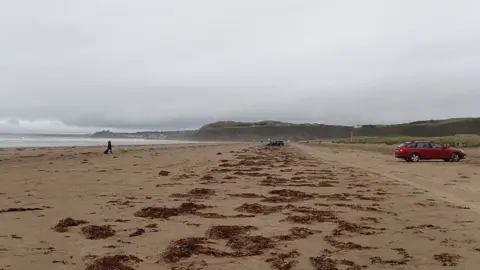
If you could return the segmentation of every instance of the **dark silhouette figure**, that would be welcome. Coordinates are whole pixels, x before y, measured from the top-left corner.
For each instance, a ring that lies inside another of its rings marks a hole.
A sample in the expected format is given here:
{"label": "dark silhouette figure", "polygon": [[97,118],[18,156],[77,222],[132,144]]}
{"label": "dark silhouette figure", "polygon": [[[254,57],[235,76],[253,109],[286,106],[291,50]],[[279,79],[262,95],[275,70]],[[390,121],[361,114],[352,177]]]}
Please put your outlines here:
{"label": "dark silhouette figure", "polygon": [[109,139],[107,146],[107,148],[104,152],[104,154],[108,154],[110,151],[110,154],[113,154],[112,149],[112,145],[110,140]]}

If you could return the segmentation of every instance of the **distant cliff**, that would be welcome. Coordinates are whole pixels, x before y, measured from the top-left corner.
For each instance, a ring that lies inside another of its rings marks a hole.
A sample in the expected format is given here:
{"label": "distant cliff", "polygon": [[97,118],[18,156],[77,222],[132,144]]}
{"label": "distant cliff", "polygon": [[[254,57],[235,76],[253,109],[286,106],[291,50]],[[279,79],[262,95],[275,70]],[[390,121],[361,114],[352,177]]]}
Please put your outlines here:
{"label": "distant cliff", "polygon": [[131,133],[112,133],[108,131],[104,131],[93,134],[92,137],[111,138],[137,138],[160,139],[185,140],[212,141],[238,141],[265,140],[270,139],[297,140],[329,139],[348,138],[353,130],[354,136],[400,136],[427,137],[450,136],[460,134],[475,134],[480,135],[480,118],[463,118],[459,119],[433,120],[422,121],[393,125],[366,125],[354,128],[348,126],[316,124],[297,124],[274,121],[246,122],[222,121],[208,124],[197,130],[189,131],[176,131],[160,132],[156,131]]}

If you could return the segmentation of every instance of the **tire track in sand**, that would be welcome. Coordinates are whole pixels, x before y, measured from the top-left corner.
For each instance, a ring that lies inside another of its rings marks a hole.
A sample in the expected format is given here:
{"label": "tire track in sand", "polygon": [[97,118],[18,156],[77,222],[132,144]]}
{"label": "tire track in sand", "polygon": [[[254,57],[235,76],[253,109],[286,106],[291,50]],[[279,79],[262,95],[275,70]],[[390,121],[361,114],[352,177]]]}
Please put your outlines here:
{"label": "tire track in sand", "polygon": [[[467,199],[458,196],[446,191],[444,187],[440,187],[438,183],[424,177],[419,176],[411,177],[421,180],[422,183],[410,180],[403,177],[399,177],[383,170],[379,167],[372,169],[361,165],[352,160],[347,161],[338,158],[335,154],[324,151],[329,148],[319,148],[296,144],[291,145],[307,154],[321,160],[325,163],[334,165],[339,163],[343,165],[355,168],[386,177],[396,181],[401,182],[420,189],[426,190],[443,201],[458,205],[465,206],[480,215],[480,205],[471,202]],[[462,189],[468,192],[475,193],[472,189]],[[479,193],[475,197],[480,197],[480,191]]]}

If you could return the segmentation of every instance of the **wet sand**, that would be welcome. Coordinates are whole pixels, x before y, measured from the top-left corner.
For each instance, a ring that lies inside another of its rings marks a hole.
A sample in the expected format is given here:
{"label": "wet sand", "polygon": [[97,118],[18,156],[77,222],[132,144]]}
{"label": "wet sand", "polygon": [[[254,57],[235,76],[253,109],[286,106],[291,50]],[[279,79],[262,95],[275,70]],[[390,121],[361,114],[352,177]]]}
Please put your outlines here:
{"label": "wet sand", "polygon": [[116,269],[305,269],[476,269],[480,263],[480,236],[478,232],[480,217],[475,163],[428,163],[412,164],[395,161],[391,156],[355,148],[339,148],[327,146],[290,145],[275,150],[250,144],[223,144],[156,147],[146,146],[126,148],[112,155],[103,155],[101,148],[64,149],[12,150],[0,152],[0,269],[84,269],[91,270]]}

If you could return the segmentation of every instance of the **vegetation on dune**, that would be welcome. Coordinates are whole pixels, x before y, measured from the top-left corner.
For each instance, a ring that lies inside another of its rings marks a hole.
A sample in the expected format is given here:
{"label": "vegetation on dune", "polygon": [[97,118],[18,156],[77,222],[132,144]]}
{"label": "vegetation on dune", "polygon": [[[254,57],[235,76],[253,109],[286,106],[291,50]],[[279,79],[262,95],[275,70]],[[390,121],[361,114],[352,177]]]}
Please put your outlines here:
{"label": "vegetation on dune", "polygon": [[435,125],[439,125],[452,123],[470,121],[474,121],[478,119],[474,118],[449,118],[451,119],[432,120],[424,120],[411,122],[406,124],[407,125],[421,125],[426,126],[431,125],[429,126]]}
{"label": "vegetation on dune", "polygon": [[407,123],[392,125],[376,126],[378,125],[365,125],[354,130],[355,136],[366,136],[370,137],[375,136],[385,137],[396,136],[423,137],[439,137],[454,136],[460,134],[475,134],[480,135],[480,118],[451,118],[453,119],[434,120],[418,121]]}
{"label": "vegetation on dune", "polygon": [[377,144],[396,145],[400,144],[404,142],[413,141],[433,141],[438,142],[442,144],[447,145],[462,147],[480,147],[480,136],[456,136],[434,137],[416,137],[400,136],[395,137],[353,137],[352,142],[350,139],[346,139],[334,140],[333,143],[354,144]]}

